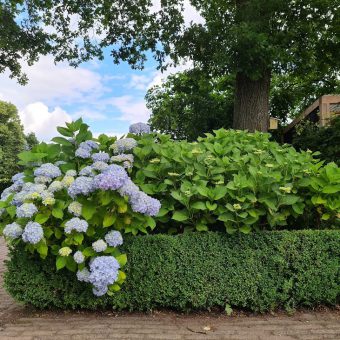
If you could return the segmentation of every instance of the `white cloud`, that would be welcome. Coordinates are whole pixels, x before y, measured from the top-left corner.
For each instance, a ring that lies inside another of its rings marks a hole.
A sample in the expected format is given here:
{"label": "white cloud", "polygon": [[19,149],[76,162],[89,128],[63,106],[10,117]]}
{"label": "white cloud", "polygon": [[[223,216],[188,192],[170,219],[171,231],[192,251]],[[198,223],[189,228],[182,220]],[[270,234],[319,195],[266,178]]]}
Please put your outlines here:
{"label": "white cloud", "polygon": [[131,77],[130,81],[127,85],[128,88],[131,88],[144,91],[148,88],[148,84],[150,83],[150,75],[134,75],[134,73]]}
{"label": "white cloud", "polygon": [[96,99],[102,93],[107,90],[102,83],[102,78],[100,74],[87,69],[83,67],[75,68],[71,67],[64,63],[55,65],[52,56],[44,56],[37,63],[32,66],[23,66],[23,71],[28,74],[29,82],[26,86],[21,86],[13,79],[9,79],[8,74],[5,73],[0,76],[0,92],[4,98],[17,106],[21,109],[25,106],[33,102],[42,101],[50,105],[61,105],[69,103],[87,103]]}
{"label": "white cloud", "polygon": [[87,119],[91,121],[96,121],[103,120],[107,119],[107,116],[101,112],[89,110],[85,108],[83,109],[81,109],[74,114],[72,114],[72,118],[77,119],[80,117]]}
{"label": "white cloud", "polygon": [[72,121],[71,116],[59,107],[56,107],[50,112],[48,106],[41,102],[36,102],[30,104],[26,106],[23,110],[19,111],[19,115],[24,127],[26,133],[30,132],[34,132],[40,141],[41,140],[48,141],[52,138],[57,135],[56,126],[64,126],[65,122],[69,122]]}
{"label": "white cloud", "polygon": [[123,96],[110,98],[106,103],[115,107],[123,114],[119,118],[120,120],[124,120],[130,123],[143,122],[147,122],[150,115],[150,111],[146,107],[145,102],[143,98],[136,98],[129,95]]}

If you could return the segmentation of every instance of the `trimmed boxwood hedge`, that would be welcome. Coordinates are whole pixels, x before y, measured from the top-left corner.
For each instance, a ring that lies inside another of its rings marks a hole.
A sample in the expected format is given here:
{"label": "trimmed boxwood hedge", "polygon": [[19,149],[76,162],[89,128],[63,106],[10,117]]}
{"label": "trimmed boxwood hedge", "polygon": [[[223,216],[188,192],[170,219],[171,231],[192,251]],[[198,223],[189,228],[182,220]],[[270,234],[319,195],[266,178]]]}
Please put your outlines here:
{"label": "trimmed boxwood hedge", "polygon": [[305,230],[296,232],[288,231],[261,232],[244,235],[230,235],[212,232],[202,233],[193,233],[174,236],[164,235],[154,235],[131,237],[126,240],[124,248],[128,255],[127,278],[122,290],[112,297],[106,296],[99,298],[93,296],[90,286],[77,281],[75,274],[63,269],[57,273],[54,261],[50,257],[44,261],[25,252],[22,248],[12,249],[5,274],[5,288],[17,300],[41,308],[51,308],[56,307],[66,309],[83,308],[90,309],[109,308],[135,310],[148,310],[156,308],[169,308],[180,310],[206,309],[217,306],[224,307],[228,304],[234,307],[263,312],[280,307],[291,309],[300,306],[313,306],[319,304],[336,304],[340,294],[340,232],[333,230]]}

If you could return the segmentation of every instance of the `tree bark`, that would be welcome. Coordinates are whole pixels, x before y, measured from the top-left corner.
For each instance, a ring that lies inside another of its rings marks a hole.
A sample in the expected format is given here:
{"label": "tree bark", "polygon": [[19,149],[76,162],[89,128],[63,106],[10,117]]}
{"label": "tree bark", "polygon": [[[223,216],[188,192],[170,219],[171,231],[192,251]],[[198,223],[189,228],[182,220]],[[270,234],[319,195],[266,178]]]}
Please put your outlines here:
{"label": "tree bark", "polygon": [[261,79],[253,80],[242,73],[237,73],[236,78],[236,83],[233,120],[233,129],[246,130],[251,132],[258,131],[266,132],[268,130],[269,120],[269,100],[270,82],[271,76],[270,71],[267,71]]}

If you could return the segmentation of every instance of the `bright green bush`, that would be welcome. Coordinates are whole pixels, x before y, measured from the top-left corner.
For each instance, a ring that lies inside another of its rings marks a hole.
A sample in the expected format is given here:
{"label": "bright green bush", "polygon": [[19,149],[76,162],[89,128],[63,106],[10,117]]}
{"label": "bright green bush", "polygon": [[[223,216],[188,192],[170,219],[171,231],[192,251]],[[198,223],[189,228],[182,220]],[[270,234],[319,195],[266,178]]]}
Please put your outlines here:
{"label": "bright green bush", "polygon": [[268,134],[220,129],[195,143],[183,141],[172,141],[168,135],[144,135],[139,139],[138,146],[134,150],[135,159],[132,178],[144,191],[161,201],[162,207],[156,220],[157,226],[172,233],[191,230],[205,231],[211,229],[225,228],[229,234],[238,230],[246,234],[253,230],[288,228],[296,228],[297,224],[304,228],[310,225],[318,228],[339,226],[340,200],[340,169],[333,163],[325,165],[314,159],[310,152],[297,152],[293,147],[270,141]]}
{"label": "bright green bush", "polygon": [[319,304],[328,304],[333,305],[340,301],[340,232],[332,230],[305,230],[303,231],[280,231],[256,232],[249,235],[208,232],[204,233],[189,233],[174,236],[166,235],[131,236],[127,238],[123,250],[127,253],[129,261],[126,266],[127,279],[121,290],[113,296],[94,297],[91,288],[80,283],[71,273],[64,269],[56,271],[53,257],[48,256],[45,261],[41,261],[37,255],[29,255],[20,247],[12,249],[5,276],[5,288],[17,300],[41,308],[82,308],[91,309],[106,308],[140,310],[148,310],[158,308],[173,308],[178,310],[207,309],[214,307],[224,308],[227,304],[233,307],[262,312],[282,307],[292,309],[301,306],[315,306]]}
{"label": "bright green bush", "polygon": [[[119,289],[125,278],[125,273],[121,269],[127,261],[126,254],[121,254],[118,248],[123,242],[121,233],[144,231],[156,227],[152,216],[158,214],[160,203],[140,191],[131,181],[125,169],[115,164],[109,164],[114,153],[115,139],[102,136],[95,142],[86,124],[79,120],[57,130],[63,135],[52,139],[53,144],[42,143],[20,154],[21,163],[25,168],[25,172],[14,176],[12,185],[1,194],[0,207],[0,236],[2,232],[9,244],[16,246],[23,244],[26,251],[32,253],[37,252],[43,260],[52,254],[55,260],[53,267],[59,270],[65,267],[81,281],[92,284],[94,294],[100,296],[107,293],[112,294]],[[137,143],[132,138],[132,147]],[[122,146],[129,149],[129,144]]]}

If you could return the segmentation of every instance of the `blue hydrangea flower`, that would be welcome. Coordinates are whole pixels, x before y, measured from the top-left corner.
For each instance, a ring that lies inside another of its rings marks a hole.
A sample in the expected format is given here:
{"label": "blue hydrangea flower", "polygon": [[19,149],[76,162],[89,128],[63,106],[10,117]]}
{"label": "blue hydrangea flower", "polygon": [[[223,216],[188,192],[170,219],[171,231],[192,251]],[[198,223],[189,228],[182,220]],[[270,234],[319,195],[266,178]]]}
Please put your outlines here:
{"label": "blue hydrangea flower", "polygon": [[91,155],[93,156],[91,156],[93,161],[96,162],[105,162],[109,161],[110,157],[108,153],[104,152],[100,151],[102,152],[95,153]]}
{"label": "blue hydrangea flower", "polygon": [[68,194],[73,198],[80,194],[85,195],[85,196],[95,190],[95,188],[93,178],[81,176],[77,178],[73,182],[68,189]]}
{"label": "blue hydrangea flower", "polygon": [[36,177],[41,176],[43,176],[48,177],[53,179],[54,178],[61,176],[61,172],[59,168],[53,164],[51,163],[44,163],[46,164],[42,164],[39,168],[35,169],[34,174]]}
{"label": "blue hydrangea flower", "polygon": [[102,161],[98,161],[94,163],[93,163],[92,167],[91,165],[92,169],[99,171],[102,171],[106,169],[109,165],[106,163]]}
{"label": "blue hydrangea flower", "polygon": [[25,176],[25,174],[21,172],[22,173],[19,173],[15,174],[12,178],[12,182],[15,183],[19,182],[22,186],[23,185]]}
{"label": "blue hydrangea flower", "polygon": [[36,206],[32,203],[25,203],[16,208],[16,214],[18,218],[29,218],[33,216],[38,210]]}
{"label": "blue hydrangea flower", "polygon": [[74,261],[78,264],[80,264],[84,262],[85,258],[81,251],[78,251],[74,253],[73,258],[74,256]]}
{"label": "blue hydrangea flower", "polygon": [[132,150],[133,148],[137,146],[137,142],[135,139],[131,138],[124,138],[116,141],[111,147],[115,153],[124,153],[124,152]]}
{"label": "blue hydrangea flower", "polygon": [[134,158],[132,154],[118,154],[120,155],[113,156],[111,157],[111,161],[114,162],[123,163],[123,167],[126,168],[131,168],[133,164]]}
{"label": "blue hydrangea flower", "polygon": [[123,186],[118,189],[119,194],[122,196],[127,196],[130,198],[135,197],[133,196],[138,195],[139,191],[140,191],[138,187],[133,183],[131,179],[128,179],[124,184]]}
{"label": "blue hydrangea flower", "polygon": [[90,264],[90,269],[89,282],[93,284],[94,287],[93,292],[96,296],[100,296],[104,295],[107,291],[109,285],[111,285],[116,281],[118,277],[118,273],[120,266],[117,260],[112,256],[99,256],[94,259]]}
{"label": "blue hydrangea flower", "polygon": [[6,237],[13,239],[19,238],[22,235],[23,231],[22,227],[17,223],[15,222],[7,225],[6,225],[3,231],[3,235]]}
{"label": "blue hydrangea flower", "polygon": [[89,282],[89,278],[90,274],[89,270],[86,268],[85,268],[81,270],[78,270],[76,275],[78,280],[78,281],[85,282]]}
{"label": "blue hydrangea flower", "polygon": [[23,241],[27,243],[36,244],[43,238],[43,230],[40,224],[39,223],[30,221],[31,222],[28,222],[24,229],[22,236]]}
{"label": "blue hydrangea flower", "polygon": [[158,213],[160,209],[161,205],[159,201],[149,196],[143,192],[139,192],[138,194],[130,198],[131,207],[134,212],[138,212],[149,216],[156,216]]}
{"label": "blue hydrangea flower", "polygon": [[[94,174],[92,166],[87,166],[83,168],[79,173],[80,176],[92,176],[96,175]],[[105,163],[104,163],[104,164],[108,165]]]}
{"label": "blue hydrangea flower", "polygon": [[91,156],[91,149],[87,149],[80,147],[75,151],[75,156],[83,159],[90,158]]}
{"label": "blue hydrangea flower", "polygon": [[94,186],[96,189],[107,190],[116,190],[122,186],[128,180],[128,176],[126,172],[123,167],[113,164],[109,166],[102,172],[102,173],[94,177]]}
{"label": "blue hydrangea flower", "polygon": [[88,228],[88,224],[86,220],[82,220],[77,217],[75,217],[65,223],[65,233],[68,234],[69,234],[74,230],[78,232],[86,232]]}
{"label": "blue hydrangea flower", "polygon": [[76,170],[68,170],[65,175],[66,176],[76,177],[77,175],[77,174]]}
{"label": "blue hydrangea flower", "polygon": [[80,144],[81,146],[83,145],[87,145],[89,148],[94,149],[98,149],[99,147],[99,146],[95,141],[91,140],[88,140]]}
{"label": "blue hydrangea flower", "polygon": [[92,248],[97,252],[102,252],[106,250],[107,248],[107,244],[101,239],[98,240],[92,243]]}
{"label": "blue hydrangea flower", "polygon": [[52,193],[62,190],[64,187],[61,181],[59,181],[55,180],[57,181],[53,181],[49,186],[47,190]]}
{"label": "blue hydrangea flower", "polygon": [[34,178],[34,182],[37,184],[43,184],[50,183],[52,180],[52,178],[44,176],[38,176]]}
{"label": "blue hydrangea flower", "polygon": [[80,216],[82,211],[82,204],[78,202],[74,201],[73,203],[72,201],[68,207],[68,211],[72,214],[76,216]]}
{"label": "blue hydrangea flower", "polygon": [[117,247],[123,244],[123,239],[121,233],[118,231],[114,230],[109,232],[105,235],[105,240],[109,246],[116,247]]}
{"label": "blue hydrangea flower", "polygon": [[137,134],[150,133],[150,126],[147,124],[140,122],[138,123],[137,123],[130,125],[129,130],[130,133]]}

